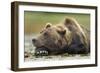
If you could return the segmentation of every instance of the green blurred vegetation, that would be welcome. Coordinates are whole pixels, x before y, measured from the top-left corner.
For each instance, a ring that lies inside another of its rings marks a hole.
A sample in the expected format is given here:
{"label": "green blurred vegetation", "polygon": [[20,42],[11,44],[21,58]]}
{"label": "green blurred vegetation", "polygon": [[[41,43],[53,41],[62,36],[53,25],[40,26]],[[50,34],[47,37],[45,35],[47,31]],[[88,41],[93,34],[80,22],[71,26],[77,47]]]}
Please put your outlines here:
{"label": "green blurred vegetation", "polygon": [[47,22],[54,24],[60,23],[66,16],[74,18],[78,21],[79,25],[80,24],[87,29],[90,29],[90,14],[86,14],[72,13],[59,13],[55,12],[57,13],[53,12],[41,12],[29,11],[25,11],[24,14],[24,24],[25,24],[24,28],[25,34],[35,34],[39,32],[39,30],[40,32],[42,28],[43,29],[46,23],[49,23]]}

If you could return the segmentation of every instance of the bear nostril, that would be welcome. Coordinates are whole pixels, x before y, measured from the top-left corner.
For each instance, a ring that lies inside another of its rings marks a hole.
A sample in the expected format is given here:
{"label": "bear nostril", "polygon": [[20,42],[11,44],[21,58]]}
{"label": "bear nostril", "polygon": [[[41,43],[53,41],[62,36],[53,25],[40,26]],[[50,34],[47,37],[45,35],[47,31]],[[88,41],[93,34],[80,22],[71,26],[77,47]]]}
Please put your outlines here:
{"label": "bear nostril", "polygon": [[36,39],[32,39],[32,42],[36,42]]}

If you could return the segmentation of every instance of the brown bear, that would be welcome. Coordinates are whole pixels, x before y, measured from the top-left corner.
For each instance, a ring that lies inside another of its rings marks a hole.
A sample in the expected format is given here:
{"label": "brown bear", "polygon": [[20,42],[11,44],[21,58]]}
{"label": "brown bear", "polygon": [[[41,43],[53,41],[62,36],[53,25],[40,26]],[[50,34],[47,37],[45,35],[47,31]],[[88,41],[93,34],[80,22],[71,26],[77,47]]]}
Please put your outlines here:
{"label": "brown bear", "polygon": [[89,46],[90,42],[88,34],[89,35],[86,30],[84,32],[84,30],[80,25],[74,18],[67,17],[65,18],[63,23],[60,23],[56,25],[52,25],[51,23],[47,23],[45,27],[40,33],[37,37],[38,38],[33,38],[32,41],[34,45],[35,47],[36,45],[35,54],[36,55],[54,55],[66,53],[71,54],[86,54],[90,52],[90,44]]}

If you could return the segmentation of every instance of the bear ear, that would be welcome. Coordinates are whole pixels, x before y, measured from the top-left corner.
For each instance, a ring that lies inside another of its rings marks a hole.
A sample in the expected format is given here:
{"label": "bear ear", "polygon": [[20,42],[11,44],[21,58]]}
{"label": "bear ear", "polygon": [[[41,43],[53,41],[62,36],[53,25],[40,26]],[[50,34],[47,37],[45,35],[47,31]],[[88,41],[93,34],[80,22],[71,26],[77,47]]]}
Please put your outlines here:
{"label": "bear ear", "polygon": [[58,31],[61,35],[65,35],[66,31],[67,30],[61,30],[63,31]]}
{"label": "bear ear", "polygon": [[66,31],[63,27],[59,26],[58,25],[57,31],[59,34],[64,35],[66,34]]}
{"label": "bear ear", "polygon": [[46,28],[48,28],[52,26],[52,24],[50,23],[46,23],[45,29]]}

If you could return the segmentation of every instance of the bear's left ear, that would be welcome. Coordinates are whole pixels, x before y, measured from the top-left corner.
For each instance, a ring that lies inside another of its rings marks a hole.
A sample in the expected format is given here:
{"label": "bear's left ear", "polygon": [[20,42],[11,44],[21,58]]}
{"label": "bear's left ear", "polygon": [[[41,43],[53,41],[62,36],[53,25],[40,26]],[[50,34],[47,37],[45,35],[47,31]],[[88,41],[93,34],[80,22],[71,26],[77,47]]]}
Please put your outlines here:
{"label": "bear's left ear", "polygon": [[52,26],[52,24],[50,23],[46,23],[45,29],[46,28],[48,28]]}
{"label": "bear's left ear", "polygon": [[66,31],[63,27],[59,26],[58,27],[57,32],[62,35],[65,35],[66,33]]}
{"label": "bear's left ear", "polygon": [[61,30],[63,31],[58,31],[59,34],[64,35],[65,35],[66,31],[67,30]]}

